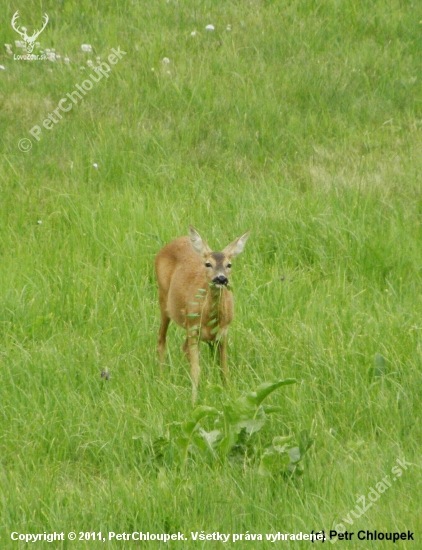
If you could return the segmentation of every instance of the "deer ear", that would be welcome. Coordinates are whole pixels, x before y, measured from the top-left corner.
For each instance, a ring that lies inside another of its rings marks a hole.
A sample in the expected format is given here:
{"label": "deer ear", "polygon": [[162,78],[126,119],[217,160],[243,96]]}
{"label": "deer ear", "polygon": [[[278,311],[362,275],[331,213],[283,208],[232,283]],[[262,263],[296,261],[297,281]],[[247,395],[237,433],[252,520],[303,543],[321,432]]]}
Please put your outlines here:
{"label": "deer ear", "polygon": [[192,247],[196,253],[204,257],[212,253],[212,251],[193,226],[189,226],[189,236]]}
{"label": "deer ear", "polygon": [[239,255],[244,249],[247,240],[250,234],[250,231],[247,231],[246,233],[231,243],[223,250],[223,254],[230,258]]}

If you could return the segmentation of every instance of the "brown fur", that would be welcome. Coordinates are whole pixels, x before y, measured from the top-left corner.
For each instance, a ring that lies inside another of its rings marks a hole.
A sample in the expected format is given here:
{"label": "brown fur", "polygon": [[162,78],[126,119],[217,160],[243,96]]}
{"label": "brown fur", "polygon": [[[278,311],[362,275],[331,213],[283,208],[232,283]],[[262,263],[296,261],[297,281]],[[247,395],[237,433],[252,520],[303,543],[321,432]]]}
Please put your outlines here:
{"label": "brown fur", "polygon": [[[233,296],[227,288],[231,265],[231,258],[242,252],[250,232],[248,232],[228,245],[221,253],[213,252],[193,227],[189,227],[190,236],[177,238],[165,246],[158,254],[155,261],[155,266],[158,284],[161,319],[158,341],[158,351],[160,364],[164,364],[166,335],[170,319],[186,329],[187,337],[183,348],[190,362],[193,391],[193,401],[196,400],[200,373],[198,340],[218,343],[223,382],[227,380],[227,329],[233,318]],[[206,263],[210,264],[207,268]]]}

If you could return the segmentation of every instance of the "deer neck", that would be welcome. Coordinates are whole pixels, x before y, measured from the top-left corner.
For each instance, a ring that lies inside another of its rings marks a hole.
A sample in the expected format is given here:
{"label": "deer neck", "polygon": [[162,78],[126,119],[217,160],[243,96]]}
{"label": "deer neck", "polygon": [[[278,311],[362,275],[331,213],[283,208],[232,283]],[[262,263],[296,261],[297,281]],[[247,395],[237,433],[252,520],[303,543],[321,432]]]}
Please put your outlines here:
{"label": "deer neck", "polygon": [[218,321],[224,308],[224,299],[227,289],[223,287],[217,287],[211,284],[209,288],[208,299],[208,303],[209,307],[210,317],[215,317]]}

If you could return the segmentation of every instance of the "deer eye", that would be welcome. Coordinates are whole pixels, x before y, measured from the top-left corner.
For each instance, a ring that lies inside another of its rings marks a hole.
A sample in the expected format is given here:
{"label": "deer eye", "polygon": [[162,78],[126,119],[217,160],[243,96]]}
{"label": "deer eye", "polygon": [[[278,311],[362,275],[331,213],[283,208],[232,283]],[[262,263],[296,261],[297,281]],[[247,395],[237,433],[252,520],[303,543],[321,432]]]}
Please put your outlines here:
{"label": "deer eye", "polygon": [[232,266],[231,262],[230,264],[229,262],[226,266],[227,268],[231,268]]}
{"label": "deer eye", "polygon": [[212,267],[212,264],[210,262],[206,262],[205,265],[205,267]]}

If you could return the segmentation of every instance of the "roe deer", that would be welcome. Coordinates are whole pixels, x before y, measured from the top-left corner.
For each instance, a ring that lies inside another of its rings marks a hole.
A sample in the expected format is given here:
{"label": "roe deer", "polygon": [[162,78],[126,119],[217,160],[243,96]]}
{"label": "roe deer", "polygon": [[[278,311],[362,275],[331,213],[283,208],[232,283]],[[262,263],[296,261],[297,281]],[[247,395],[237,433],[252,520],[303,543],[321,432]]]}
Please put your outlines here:
{"label": "roe deer", "polygon": [[219,349],[222,379],[225,384],[227,377],[227,346],[226,337],[229,323],[233,320],[233,294],[228,290],[231,259],[242,252],[249,236],[249,231],[231,243],[221,252],[213,252],[194,228],[189,226],[189,237],[180,237],[167,244],[158,254],[155,261],[155,266],[158,283],[161,318],[158,341],[158,352],[161,366],[164,362],[166,335],[170,320],[184,327],[188,333],[183,348],[191,365],[192,399],[196,401],[200,373],[199,358],[199,341],[216,342]]}

